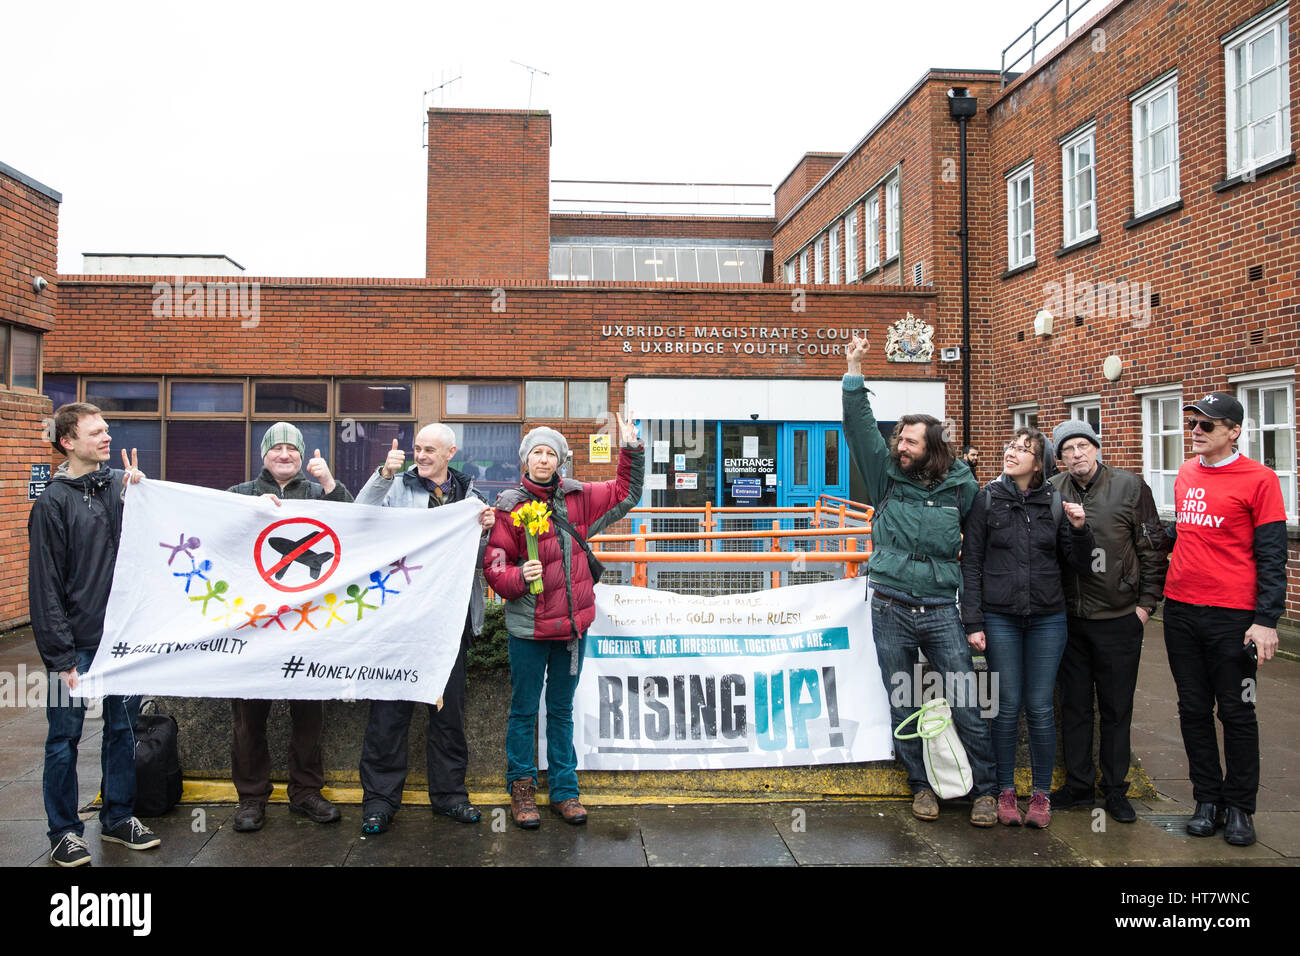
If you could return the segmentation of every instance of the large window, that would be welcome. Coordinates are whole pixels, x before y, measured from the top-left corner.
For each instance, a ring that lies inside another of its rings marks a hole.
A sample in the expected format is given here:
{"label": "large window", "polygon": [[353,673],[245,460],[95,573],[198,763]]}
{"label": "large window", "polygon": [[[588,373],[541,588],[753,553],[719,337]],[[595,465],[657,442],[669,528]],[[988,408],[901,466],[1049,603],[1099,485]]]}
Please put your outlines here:
{"label": "large window", "polygon": [[868,272],[877,268],[880,264],[879,241],[879,195],[872,195],[866,202],[866,222],[864,234],[865,254],[865,267]]}
{"label": "large window", "polygon": [[1294,373],[1288,372],[1275,378],[1255,378],[1237,383],[1238,400],[1242,403],[1246,418],[1238,445],[1241,452],[1271,468],[1277,473],[1283,496],[1288,520],[1297,520],[1297,485]]}
{"label": "large window", "polygon": [[851,283],[857,280],[859,274],[857,249],[858,245],[857,228],[858,213],[856,205],[844,218],[845,256],[845,281]]}
{"label": "large window", "polygon": [[1009,410],[1012,414],[1012,431],[1024,427],[1038,429],[1039,409],[1038,403],[1026,403],[1018,405],[1010,406]]}
{"label": "large window", "polygon": [[1095,123],[1072,136],[1062,144],[1063,205],[1064,217],[1064,245],[1068,247],[1097,234],[1096,206],[1097,200],[1095,169]]}
{"label": "large window", "polygon": [[814,247],[814,284],[822,284],[825,280],[825,241],[824,237],[819,237],[816,241]]}
{"label": "large window", "polygon": [[525,417],[532,419],[596,419],[606,415],[608,408],[608,383],[603,381],[530,381],[525,382]]}
{"label": "large window", "polygon": [[662,245],[622,246],[564,243],[550,246],[550,277],[556,280],[633,281],[644,282],[762,282],[763,257],[771,251],[763,247],[674,246]]}
{"label": "large window", "polygon": [[1235,176],[1290,153],[1291,145],[1289,99],[1289,43],[1287,8],[1283,3],[1274,11],[1238,29],[1224,41],[1227,114],[1227,170],[1229,176]]}
{"label": "large window", "polygon": [[1034,225],[1033,165],[1031,161],[1006,177],[1008,270],[1035,262]]}
{"label": "large window", "polygon": [[830,284],[837,285],[841,283],[840,254],[840,226],[836,223],[829,232],[829,262]]}
{"label": "large window", "polygon": [[1069,404],[1070,419],[1087,422],[1099,439],[1102,434],[1099,396],[1093,395],[1072,400]]}
{"label": "large window", "polygon": [[1176,72],[1132,97],[1132,112],[1134,163],[1134,215],[1138,216],[1174,202],[1179,198],[1179,144],[1177,114],[1177,77]]}
{"label": "large window", "polygon": [[41,354],[41,333],[17,326],[0,323],[0,387],[37,390],[40,382]]}
{"label": "large window", "polygon": [[886,262],[899,254],[901,243],[900,188],[900,177],[896,174],[886,183]]}
{"label": "large window", "polygon": [[1168,515],[1174,511],[1174,489],[1176,476],[1184,460],[1184,428],[1181,410],[1183,403],[1181,389],[1148,393],[1143,396],[1143,460],[1144,476],[1151,489],[1157,508]]}

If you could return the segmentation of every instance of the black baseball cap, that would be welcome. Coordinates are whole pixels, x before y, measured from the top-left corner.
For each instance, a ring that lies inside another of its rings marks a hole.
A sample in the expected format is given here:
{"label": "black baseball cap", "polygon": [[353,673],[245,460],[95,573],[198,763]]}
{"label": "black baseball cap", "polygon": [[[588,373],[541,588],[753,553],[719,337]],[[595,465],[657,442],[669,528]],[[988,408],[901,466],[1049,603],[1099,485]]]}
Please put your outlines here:
{"label": "black baseball cap", "polygon": [[1230,394],[1223,392],[1215,392],[1194,403],[1190,403],[1183,406],[1183,411],[1195,410],[1210,418],[1225,420],[1233,424],[1241,425],[1244,419],[1244,413],[1242,405]]}

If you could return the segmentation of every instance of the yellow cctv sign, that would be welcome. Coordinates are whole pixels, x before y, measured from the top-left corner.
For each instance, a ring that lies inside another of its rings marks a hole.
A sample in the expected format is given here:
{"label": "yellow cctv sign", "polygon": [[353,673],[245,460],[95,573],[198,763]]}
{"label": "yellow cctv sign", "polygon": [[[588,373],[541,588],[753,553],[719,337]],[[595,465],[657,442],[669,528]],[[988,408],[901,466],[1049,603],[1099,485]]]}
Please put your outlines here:
{"label": "yellow cctv sign", "polygon": [[594,463],[609,463],[611,459],[611,443],[609,434],[591,434],[589,438],[589,462]]}

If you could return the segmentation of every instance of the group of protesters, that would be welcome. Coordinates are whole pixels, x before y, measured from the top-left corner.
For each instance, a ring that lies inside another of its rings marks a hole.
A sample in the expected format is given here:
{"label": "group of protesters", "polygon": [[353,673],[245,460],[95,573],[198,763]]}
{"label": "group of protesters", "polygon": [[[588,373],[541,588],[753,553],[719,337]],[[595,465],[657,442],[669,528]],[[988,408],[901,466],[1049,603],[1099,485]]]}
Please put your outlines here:
{"label": "group of protesters", "polygon": [[[572,709],[582,661],[582,638],[594,619],[594,575],[585,538],[624,516],[639,497],[644,471],[644,448],[630,419],[619,419],[620,456],[615,479],[587,484],[564,475],[572,457],[565,436],[548,426],[531,429],[520,444],[521,482],[490,507],[467,474],[449,465],[456,452],[454,431],[444,423],[429,424],[415,436],[412,468],[397,441],[354,499],[373,506],[427,509],[478,498],[482,531],[474,561],[505,605],[512,691],[506,738],[507,776],[513,819],[523,829],[539,828],[534,730],[543,692],[546,700],[549,807],[567,824],[584,824],[588,814],[579,799]],[[50,680],[43,792],[49,825],[50,861],[62,866],[81,866],[92,859],[77,805],[77,751],[85,715],[85,698],[71,695],[95,656],[102,634],[129,487],[143,478],[133,451],[121,470],[108,467],[112,442],[100,409],[84,402],[61,406],[54,415],[52,444],[65,458],[30,514],[29,595],[33,632]],[[426,745],[429,797],[433,810],[463,824],[479,823],[482,814],[470,801],[464,780],[469,756],[463,720],[468,643],[483,630],[484,587],[473,586],[456,659],[438,705],[430,705]],[[141,709],[139,696],[104,696],[101,840],[141,851],[161,845],[159,836],[135,816],[135,727]],[[362,831],[370,836],[387,832],[402,802],[413,701],[372,700],[360,760]],[[261,441],[262,471],[229,492],[269,498],[353,502],[353,496],[333,475],[318,449],[308,460],[302,432],[288,421],[270,426]],[[231,767],[239,802],[231,824],[237,833],[261,830],[272,789],[267,730],[270,700],[233,699]],[[288,809],[322,825],[340,821],[340,810],[322,794],[324,701],[317,700],[290,700]],[[524,531],[509,516],[532,501],[541,503],[550,516],[535,558],[530,558]]]}
{"label": "group of protesters", "polygon": [[[1165,635],[1196,804],[1187,832],[1208,837],[1222,827],[1229,844],[1251,844],[1260,755],[1253,697],[1241,688],[1274,653],[1285,594],[1285,516],[1277,476],[1233,448],[1243,423],[1241,405],[1223,392],[1186,406],[1194,454],[1177,475],[1177,525],[1162,528],[1150,490],[1139,476],[1100,461],[1100,439],[1085,421],[1064,421],[1048,438],[1034,428],[1017,428],[1005,444],[1002,475],[981,488],[973,477],[971,448],[959,459],[941,422],[929,415],[902,415],[886,441],[873,414],[860,367],[868,342],[854,336],[843,381],[844,433],[874,510],[867,586],[874,642],[895,728],[909,719],[918,704],[888,693],[897,675],[912,675],[922,653],[932,669],[963,682],[974,672],[972,650],[983,651],[998,680],[997,708],[990,722],[972,701],[953,701],[953,721],[971,766],[971,824],[1049,826],[1052,810],[1097,802],[1097,775],[1107,811],[1120,823],[1137,819],[1128,797],[1129,735],[1144,627],[1163,599]],[[565,823],[583,824],[572,713],[599,568],[585,539],[623,517],[641,496],[645,450],[630,417],[619,419],[620,455],[615,479],[585,484],[565,474],[572,457],[564,435],[546,426],[527,431],[519,448],[520,482],[490,506],[465,472],[452,467],[456,435],[445,423],[428,424],[415,435],[412,467],[397,440],[354,499],[372,506],[427,509],[478,498],[481,534],[474,562],[505,606],[511,680],[506,779],[513,821],[524,830],[540,827],[534,735],[540,700],[545,693],[549,807]],[[109,428],[96,406],[73,402],[55,412],[52,444],[65,458],[30,514],[29,592],[33,632],[51,681],[43,788],[53,863],[73,867],[91,860],[77,806],[77,751],[85,710],[84,698],[70,696],[100,644],[128,489],[143,477],[133,455],[111,470]],[[476,582],[441,705],[429,705],[426,760],[432,810],[468,825],[482,819],[466,790],[465,684],[468,646],[485,621],[483,587]],[[384,834],[401,806],[413,701],[372,701],[360,759],[363,833]],[[134,816],[137,697],[104,697],[102,840],[142,851],[159,845],[161,838]],[[271,499],[354,500],[317,450],[309,459],[300,429],[279,421],[261,439],[261,474],[228,490]],[[271,701],[233,699],[232,775],[238,798],[233,830],[261,830],[273,784],[266,730]],[[338,822],[341,812],[323,794],[323,701],[290,701],[289,809],[320,824]],[[907,772],[915,817],[934,821],[941,809],[916,738],[900,738],[895,749]],[[1020,711],[1028,726],[1032,785],[1022,814],[1014,774]],[[531,557],[517,513],[540,501],[551,518]],[[1065,781],[1052,791],[1055,744],[1053,688],[1060,684]],[[1216,706],[1225,730],[1226,775],[1221,768],[1213,721]],[[1101,719],[1097,767],[1093,759],[1093,691]]]}
{"label": "group of protesters", "polygon": [[[997,687],[997,709],[987,721],[974,700],[953,700],[953,722],[971,766],[971,824],[1048,827],[1053,809],[1096,804],[1099,789],[1110,817],[1125,824],[1137,819],[1127,795],[1132,713],[1144,627],[1163,599],[1165,644],[1178,695],[1178,713],[1196,805],[1185,826],[1192,836],[1207,837],[1222,829],[1227,843],[1244,847],[1256,841],[1253,823],[1259,780],[1259,742],[1253,690],[1257,664],[1274,656],[1286,590],[1286,515],[1277,474],[1234,448],[1244,423],[1243,407],[1232,395],[1219,391],[1184,406],[1194,456],[1182,464],[1175,482],[1176,521],[1162,527],[1150,489],[1140,476],[1100,461],[1100,439],[1087,422],[1070,419],[1053,428],[1050,440],[1034,427],[1016,428],[1005,443],[1001,474],[981,489],[971,471],[972,447],[958,459],[942,422],[928,415],[904,414],[886,442],[873,414],[861,367],[869,343],[856,335],[848,349],[843,387],[844,429],[850,450],[874,507],[868,590],[880,673],[887,689],[913,672],[921,652],[946,686],[962,686],[974,673],[973,650],[983,651]],[[940,808],[917,738],[900,738],[895,749],[907,771],[917,819],[935,820]],[[1028,805],[1022,813],[1014,773],[1021,709],[1026,717],[1031,776]],[[1052,790],[1055,743],[1053,689],[1060,686],[1064,784]],[[917,702],[891,697],[891,722],[898,727]],[[1214,725],[1215,711],[1224,727],[1225,766],[1220,761]],[[1097,763],[1093,762],[1094,690],[1100,730]]]}

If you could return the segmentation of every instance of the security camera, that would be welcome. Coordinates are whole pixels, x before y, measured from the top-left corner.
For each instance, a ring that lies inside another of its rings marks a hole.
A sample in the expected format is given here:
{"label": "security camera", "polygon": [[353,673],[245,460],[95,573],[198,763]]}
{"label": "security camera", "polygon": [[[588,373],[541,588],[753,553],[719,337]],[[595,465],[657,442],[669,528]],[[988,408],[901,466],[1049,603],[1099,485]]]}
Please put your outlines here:
{"label": "security camera", "polygon": [[32,283],[33,289],[38,295],[48,287],[48,281],[43,277],[38,275],[33,278]]}
{"label": "security camera", "polygon": [[751,420],[757,421],[759,418],[759,414],[757,413],[751,413],[750,416]]}

